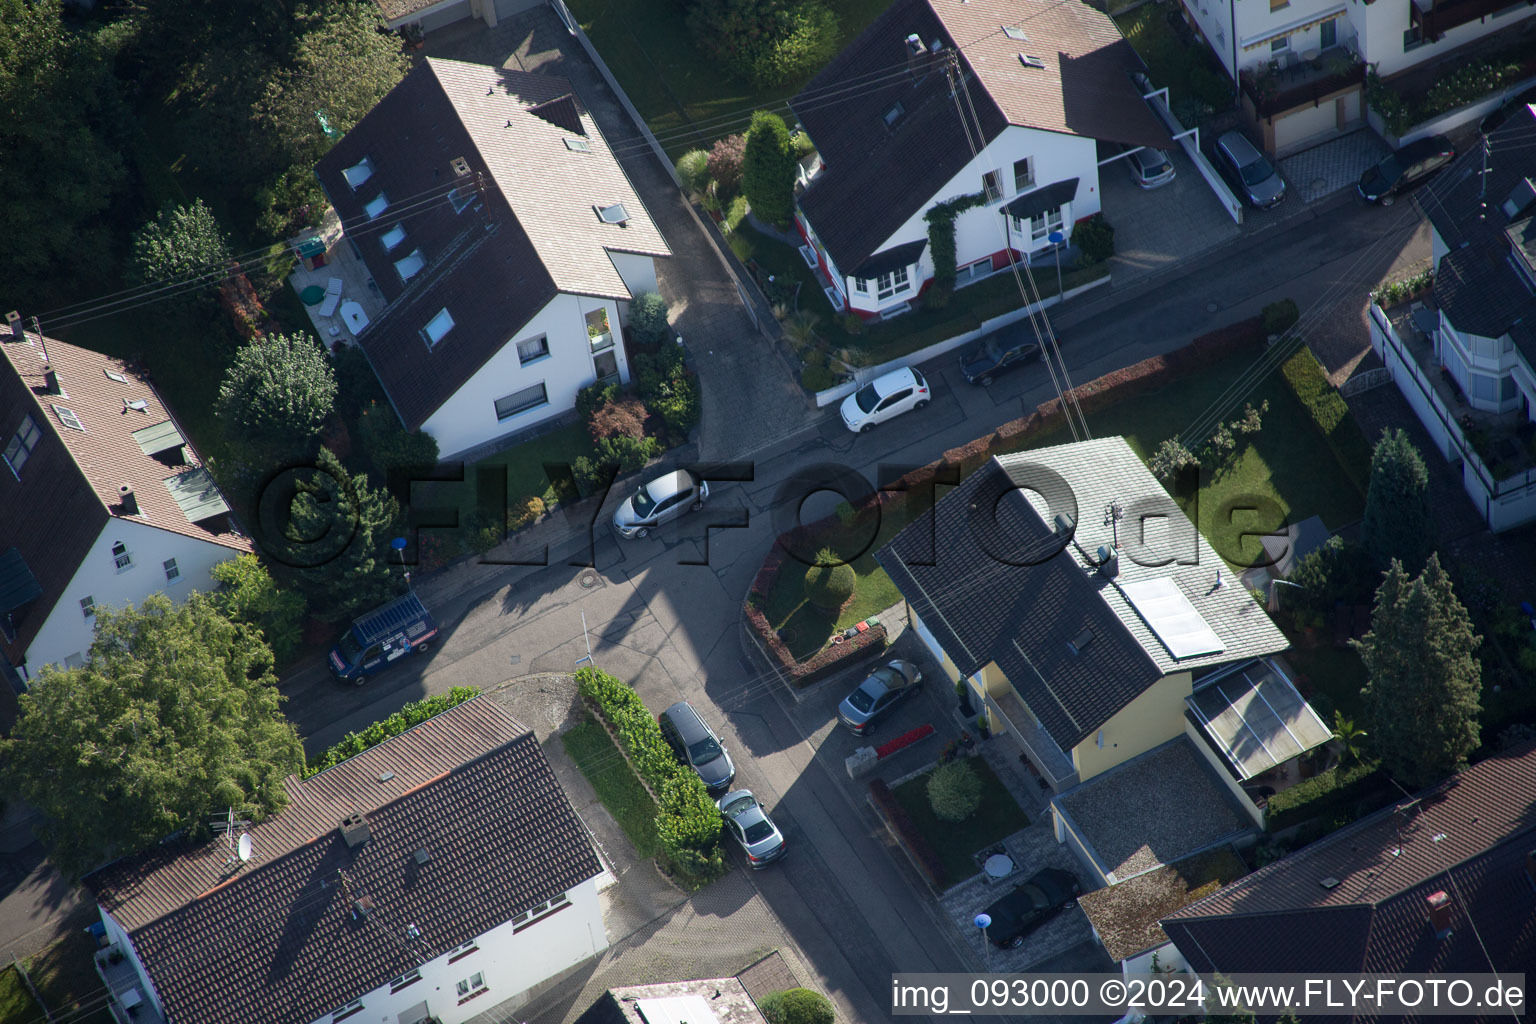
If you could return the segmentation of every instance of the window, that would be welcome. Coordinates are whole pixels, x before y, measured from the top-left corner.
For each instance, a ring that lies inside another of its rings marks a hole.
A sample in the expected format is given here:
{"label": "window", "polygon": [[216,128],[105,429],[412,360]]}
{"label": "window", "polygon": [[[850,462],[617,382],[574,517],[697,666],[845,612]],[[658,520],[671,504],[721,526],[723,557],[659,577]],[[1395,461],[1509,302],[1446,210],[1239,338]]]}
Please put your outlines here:
{"label": "window", "polygon": [[471,939],[452,950],[447,954],[447,963],[453,963],[478,951],[479,948],[476,940]]}
{"label": "window", "polygon": [[18,475],[40,438],[40,428],[33,418],[27,413],[4,451],[4,457],[11,470]]}
{"label": "window", "polygon": [[604,206],[594,206],[597,215],[604,223],[621,225],[626,223],[629,218],[627,211],[621,202]]}
{"label": "window", "polygon": [[567,137],[564,140],[565,145],[571,152],[586,153],[591,153],[590,143],[585,139]]}
{"label": "window", "polygon": [[903,105],[899,102],[896,102],[888,109],[882,117],[882,119],[887,128],[893,127],[901,118],[905,112]]}
{"label": "window", "polygon": [[[1045,242],[1051,232],[1063,230],[1065,219],[1062,207],[1057,206],[1029,219],[1028,223],[1031,240],[1038,243]],[[1022,235],[1025,229],[1025,223],[1023,219],[1015,217],[1012,221],[1014,230]]]}
{"label": "window", "polygon": [[386,251],[391,251],[397,247],[405,240],[406,232],[402,224],[396,224],[381,236],[380,241]]}
{"label": "window", "polygon": [[548,356],[550,352],[546,334],[534,338],[517,342],[517,351],[520,362],[523,365]]}
{"label": "window", "polygon": [[1282,10],[1290,6],[1290,0],[1269,0],[1269,7],[1272,12]]}
{"label": "window", "polygon": [[132,557],[122,542],[116,542],[112,547],[111,552],[115,565],[116,571],[120,573],[132,567]]}
{"label": "window", "polygon": [[1289,36],[1282,36],[1270,41],[1271,53],[1279,53],[1288,50],[1290,45]]}
{"label": "window", "polygon": [[78,668],[82,667],[84,663],[83,653],[77,651],[65,657],[63,664],[66,670]]}
{"label": "window", "polygon": [[395,261],[395,267],[403,282],[407,282],[424,268],[424,257],[418,248],[402,259]]}
{"label": "window", "polygon": [[94,617],[95,609],[93,596],[87,596],[79,601],[84,618],[90,619]]}
{"label": "window", "polygon": [[333,1024],[360,1013],[364,1009],[363,1004],[361,999],[356,999],[331,1012],[331,1020]]}
{"label": "window", "polygon": [[57,404],[50,405],[62,423],[66,426],[84,433],[85,428],[74,411],[70,409]]}
{"label": "window", "polygon": [[1002,198],[1002,192],[998,171],[986,171],[983,176],[983,190],[985,194],[986,202],[991,203],[997,201]]}
{"label": "window", "polygon": [[370,158],[365,156],[359,163],[343,170],[343,175],[349,186],[354,190],[370,179],[374,171]]}
{"label": "window", "polygon": [[168,582],[176,582],[181,576],[175,557],[162,562],[165,573]]}
{"label": "window", "polygon": [[389,204],[387,198],[382,192],[363,206],[370,219],[375,219],[382,214]]}
{"label": "window", "polygon": [[1420,27],[1416,25],[1404,31],[1403,36],[1403,50],[1405,53],[1421,47],[1425,42],[1422,37]]}
{"label": "window", "polygon": [[455,189],[449,193],[449,199],[456,212],[461,214],[471,205],[476,197],[476,187],[465,185]]}
{"label": "window", "polygon": [[498,421],[503,421],[537,407],[548,404],[547,389],[543,381],[538,384],[522,389],[497,400],[494,405]]}
{"label": "window", "polygon": [[899,291],[905,290],[909,281],[909,275],[906,267],[901,267],[889,273],[879,275],[877,279],[877,298],[882,300],[890,297]]}
{"label": "window", "polygon": [[1319,29],[1319,49],[1328,49],[1337,45],[1337,20],[1330,20],[1322,24]]}
{"label": "window", "polygon": [[1034,177],[1031,157],[1026,157],[1014,162],[1013,168],[1015,192],[1024,192],[1034,187]]}
{"label": "window", "polygon": [[392,994],[400,991],[421,980],[421,974],[419,969],[413,969],[390,982],[390,989]]}
{"label": "window", "polygon": [[585,315],[585,322],[591,350],[594,354],[605,351],[613,347],[614,342],[606,309],[600,308],[589,311]]}
{"label": "window", "polygon": [[435,346],[454,327],[455,323],[448,310],[444,307],[422,330],[422,335],[430,348]]}
{"label": "window", "polygon": [[477,972],[467,979],[461,980],[457,983],[457,993],[459,998],[463,999],[486,988],[482,973]]}
{"label": "window", "polygon": [[128,377],[110,370],[103,370],[105,376],[114,381],[124,384],[129,384]]}
{"label": "window", "polygon": [[854,278],[853,290],[859,294],[867,294],[869,282],[867,278],[859,277]]}

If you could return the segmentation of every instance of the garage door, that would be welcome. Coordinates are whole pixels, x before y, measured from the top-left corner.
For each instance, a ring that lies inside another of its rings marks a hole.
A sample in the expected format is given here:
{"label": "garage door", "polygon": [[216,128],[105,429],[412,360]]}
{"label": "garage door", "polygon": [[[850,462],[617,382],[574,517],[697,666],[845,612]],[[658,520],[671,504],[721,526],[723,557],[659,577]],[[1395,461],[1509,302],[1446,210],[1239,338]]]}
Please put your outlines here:
{"label": "garage door", "polygon": [[1360,107],[1361,93],[1357,90],[1325,101],[1315,107],[1307,105],[1282,118],[1277,118],[1274,125],[1274,143],[1277,155],[1283,157],[1301,148],[1311,139],[1355,125],[1361,117]]}

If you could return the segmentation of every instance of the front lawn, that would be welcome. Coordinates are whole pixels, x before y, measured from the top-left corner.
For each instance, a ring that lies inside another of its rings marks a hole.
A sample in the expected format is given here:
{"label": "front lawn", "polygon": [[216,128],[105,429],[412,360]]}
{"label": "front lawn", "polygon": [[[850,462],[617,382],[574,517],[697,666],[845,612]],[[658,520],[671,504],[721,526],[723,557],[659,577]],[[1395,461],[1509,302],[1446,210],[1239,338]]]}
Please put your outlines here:
{"label": "front lawn", "polygon": [[1115,16],[1114,20],[1122,33],[1146,64],[1154,88],[1167,88],[1170,103],[1175,114],[1187,122],[1192,103],[1207,113],[1227,109],[1233,105],[1233,86],[1207,46],[1193,39],[1175,23],[1178,7],[1167,7],[1161,4],[1145,4],[1131,12]]}
{"label": "front lawn", "polygon": [[599,799],[627,836],[641,857],[654,858],[661,850],[655,823],[657,807],[650,795],[601,724],[586,720],[560,735],[565,750],[591,785]]}
{"label": "front lawn", "polygon": [[33,1024],[42,1016],[41,1008],[28,991],[18,972],[13,965],[0,972],[0,1024]]}
{"label": "front lawn", "polygon": [[[523,442],[464,467],[464,482],[433,482],[417,484],[413,489],[412,506],[422,508],[457,508],[461,524],[467,524],[481,503],[476,489],[477,471],[486,467],[505,466],[507,471],[507,508],[515,507],[526,497],[539,497],[548,505],[554,504],[556,497],[553,483],[544,468],[544,464],[569,465],[578,457],[592,455],[593,447],[586,427],[581,424],[571,424]],[[491,495],[489,501],[494,502],[497,496]]]}
{"label": "front lawn", "polygon": [[906,781],[893,788],[893,793],[915,826],[938,855],[949,885],[953,885],[974,875],[980,870],[974,859],[974,854],[996,844],[1029,824],[1028,819],[1014,798],[981,757],[967,759],[982,782],[982,800],[976,812],[962,822],[943,821],[933,813],[926,789],[931,770]]}

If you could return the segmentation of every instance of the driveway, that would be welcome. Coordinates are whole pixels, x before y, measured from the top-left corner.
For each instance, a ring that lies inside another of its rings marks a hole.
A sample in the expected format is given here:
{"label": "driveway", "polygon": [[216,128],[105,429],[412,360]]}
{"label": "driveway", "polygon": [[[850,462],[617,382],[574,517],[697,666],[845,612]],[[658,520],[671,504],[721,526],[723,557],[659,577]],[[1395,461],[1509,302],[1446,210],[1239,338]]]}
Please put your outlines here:
{"label": "driveway", "polygon": [[1115,229],[1115,252],[1111,272],[1117,282],[1129,282],[1143,275],[1164,270],[1238,236],[1241,231],[1181,147],[1168,151],[1176,169],[1175,179],[1154,189],[1142,189],[1133,182],[1127,158],[1103,166],[1098,170],[1104,216]]}

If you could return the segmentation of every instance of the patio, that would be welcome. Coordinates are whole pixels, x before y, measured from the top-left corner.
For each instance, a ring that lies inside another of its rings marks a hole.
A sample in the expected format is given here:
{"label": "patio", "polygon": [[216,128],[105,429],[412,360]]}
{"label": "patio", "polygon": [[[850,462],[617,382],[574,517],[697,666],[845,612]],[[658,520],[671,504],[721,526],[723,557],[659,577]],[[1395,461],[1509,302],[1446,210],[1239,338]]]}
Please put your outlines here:
{"label": "patio", "polygon": [[[327,347],[338,342],[355,345],[357,336],[368,324],[383,315],[386,302],[357,248],[359,242],[346,234],[334,210],[328,209],[322,225],[314,234],[324,243],[323,263],[310,269],[301,260],[288,280],[301,299],[315,299],[314,303],[305,300],[305,308],[315,329],[315,334]],[[294,251],[300,251],[301,240],[293,240]]]}

